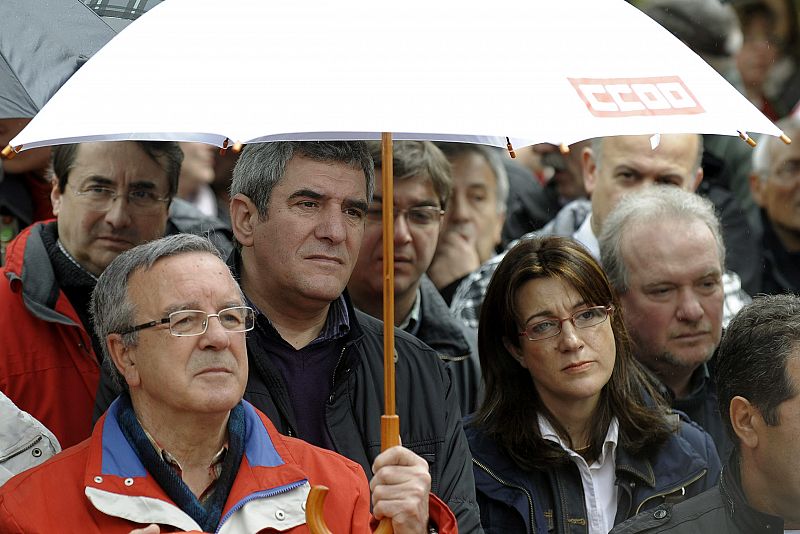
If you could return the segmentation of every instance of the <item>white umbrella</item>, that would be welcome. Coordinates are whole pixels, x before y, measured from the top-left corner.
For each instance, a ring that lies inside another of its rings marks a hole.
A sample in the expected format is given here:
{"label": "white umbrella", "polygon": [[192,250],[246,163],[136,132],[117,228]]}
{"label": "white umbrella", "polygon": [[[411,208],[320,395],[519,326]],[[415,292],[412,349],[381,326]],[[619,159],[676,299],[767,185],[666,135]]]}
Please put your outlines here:
{"label": "white umbrella", "polygon": [[287,139],[379,139],[381,132],[393,131],[395,139],[463,140],[505,146],[507,135],[515,147],[539,142],[568,143],[587,138],[610,135],[691,132],[736,135],[742,131],[781,135],[780,131],[717,73],[663,28],[622,0],[475,0],[451,1],[407,0],[397,3],[362,0],[275,2],[259,0],[169,0],[152,9],[114,38],[77,72],[11,143],[22,148],[92,140],[148,139],[198,141],[222,146],[226,141],[243,143]]}
{"label": "white umbrella", "polygon": [[[405,0],[399,3],[362,0],[271,2],[260,0],[169,0],[153,8],[115,37],[66,83],[12,142],[16,150],[70,142],[141,139],[195,141],[218,145],[279,140],[378,139],[388,131],[397,139],[458,140],[505,146],[508,138],[516,146],[545,142],[569,144],[582,139],[611,135],[697,132],[736,135],[755,132],[779,136],[783,133],[702,60],[660,26],[622,0]],[[385,415],[382,424],[382,447],[397,444],[399,423],[394,413],[392,239],[384,239]],[[383,195],[392,197],[390,134],[384,136]],[[383,204],[384,235],[392,236],[391,202]]]}

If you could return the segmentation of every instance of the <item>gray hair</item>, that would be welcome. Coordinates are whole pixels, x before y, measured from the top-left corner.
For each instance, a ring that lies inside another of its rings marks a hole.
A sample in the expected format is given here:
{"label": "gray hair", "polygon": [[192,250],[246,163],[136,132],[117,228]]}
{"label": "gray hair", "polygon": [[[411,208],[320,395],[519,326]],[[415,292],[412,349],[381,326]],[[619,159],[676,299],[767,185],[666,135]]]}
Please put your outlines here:
{"label": "gray hair", "polygon": [[[753,149],[752,160],[752,173],[757,174],[762,181],[766,181],[770,174],[773,160],[774,149],[784,144],[779,138],[771,135],[763,134],[757,138],[758,145]],[[776,126],[787,134],[793,134],[800,131],[800,117],[790,116],[777,122]]]}
{"label": "gray hair", "polygon": [[[701,169],[702,165],[702,159],[704,151],[704,143],[703,136],[699,134],[664,134],[667,135],[696,135],[698,140],[698,144],[693,170]],[[594,161],[598,168],[600,168],[601,157],[604,137],[599,137],[591,140],[591,148]]]}
{"label": "gray hair", "polygon": [[738,450],[738,438],[731,425],[729,412],[730,402],[734,396],[743,396],[757,408],[768,425],[775,426],[780,424],[778,406],[783,402],[800,394],[787,375],[787,359],[800,355],[800,297],[790,294],[757,296],[753,302],[741,309],[729,324],[718,349],[714,369],[720,415],[734,444]]}
{"label": "gray hair", "polygon": [[[122,253],[112,261],[99,278],[91,298],[90,311],[93,318],[95,333],[102,346],[104,364],[110,371],[116,386],[125,388],[126,384],[122,376],[116,368],[110,356],[106,342],[108,335],[122,331],[132,326],[135,319],[136,305],[129,300],[128,286],[130,275],[139,270],[147,271],[161,258],[196,252],[208,253],[222,260],[219,251],[208,239],[190,234],[175,234],[139,245]],[[133,332],[122,336],[123,343],[126,347],[136,345],[138,338],[138,332]]]}
{"label": "gray hair", "polygon": [[231,197],[239,193],[243,194],[250,198],[255,205],[260,217],[266,217],[269,200],[273,189],[284,176],[286,166],[294,155],[320,162],[338,162],[363,170],[366,179],[367,201],[371,200],[374,189],[374,165],[365,141],[285,141],[283,142],[262,143],[247,145],[242,152],[234,168],[230,192]]}
{"label": "gray hair", "polygon": [[494,175],[496,180],[496,190],[497,214],[505,214],[507,210],[507,203],[509,192],[509,181],[507,172],[500,153],[503,149],[478,144],[450,142],[437,142],[435,143],[451,162],[456,159],[466,154],[473,153],[480,155],[486,160]]}
{"label": "gray hair", "polygon": [[721,268],[724,272],[725,250],[719,219],[715,213],[714,206],[710,201],[698,195],[673,186],[658,185],[625,195],[604,222],[599,241],[602,264],[612,285],[619,294],[625,293],[628,289],[629,274],[622,255],[621,245],[623,236],[628,228],[663,220],[700,221],[708,227],[715,240]]}

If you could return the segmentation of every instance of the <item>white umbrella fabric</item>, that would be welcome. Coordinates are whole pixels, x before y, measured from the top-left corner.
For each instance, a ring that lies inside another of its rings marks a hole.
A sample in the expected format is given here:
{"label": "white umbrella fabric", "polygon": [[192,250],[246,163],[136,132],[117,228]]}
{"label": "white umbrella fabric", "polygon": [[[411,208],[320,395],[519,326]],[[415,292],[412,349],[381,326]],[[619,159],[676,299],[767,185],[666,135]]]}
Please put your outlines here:
{"label": "white umbrella fabric", "polygon": [[748,131],[781,136],[781,132],[716,72],[667,31],[623,0],[494,0],[376,2],[365,0],[266,2],[259,0],[170,0],[154,7],[108,43],[65,84],[11,144],[25,148],[79,141],[138,139],[199,141],[217,145],[291,139],[380,139],[380,132],[393,132],[395,139],[459,140],[506,146],[506,135],[516,147],[540,142],[567,143],[596,136],[688,132],[735,135]]}

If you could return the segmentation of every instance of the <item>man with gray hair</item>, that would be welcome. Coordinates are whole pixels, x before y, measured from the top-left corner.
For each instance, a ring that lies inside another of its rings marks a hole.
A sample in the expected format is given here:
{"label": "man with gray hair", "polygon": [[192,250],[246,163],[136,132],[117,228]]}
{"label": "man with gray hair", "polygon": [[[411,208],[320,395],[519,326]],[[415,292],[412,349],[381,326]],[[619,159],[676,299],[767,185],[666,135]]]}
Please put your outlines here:
{"label": "man with gray hair", "polygon": [[448,303],[449,303],[457,286],[464,277],[495,255],[497,246],[501,243],[501,236],[507,209],[507,199],[509,192],[509,180],[501,157],[495,149],[483,145],[464,143],[436,143],[450,162],[452,169],[453,192],[447,209],[433,260],[427,272]]}
{"label": "man with gray hair", "polygon": [[[391,519],[396,532],[424,532],[429,526],[443,529],[452,516],[446,502],[458,518],[460,531],[473,532],[479,525],[469,449],[461,426],[458,400],[447,369],[432,349],[406,332],[395,330],[397,412],[400,416],[402,446],[380,451],[383,405],[383,323],[354,309],[345,289],[358,255],[374,185],[374,165],[365,142],[348,142],[282,142],[248,145],[242,152],[235,168],[231,190],[231,222],[239,247],[227,261],[240,282],[249,305],[256,310],[255,328],[247,337],[250,372],[244,398],[266,414],[280,432],[339,453],[359,463],[371,482],[375,517]],[[98,396],[98,403],[107,403],[110,395]]]}
{"label": "man with gray hair", "polygon": [[704,532],[736,534],[796,532],[800,529],[800,472],[797,459],[797,440],[800,433],[800,297],[793,295],[758,296],[731,321],[717,353],[714,376],[718,385],[719,407],[726,430],[734,444],[733,452],[723,470],[719,486],[674,506],[667,504],[633,518],[612,530],[614,534],[654,533],[686,534]]}
{"label": "man with gray hair", "polygon": [[709,375],[707,364],[719,344],[722,330],[724,292],[722,278],[724,271],[725,248],[713,204],[695,194],[672,187],[657,186],[625,196],[605,220],[599,240],[602,263],[621,302],[626,326],[632,338],[635,355],[664,385],[673,407],[686,413],[713,437],[721,458],[726,458],[730,443],[722,427],[716,404],[715,386]]}
{"label": "man with gray hair", "polygon": [[103,340],[104,362],[126,389],[98,422],[91,437],[60,456],[61,460],[42,465],[13,478],[0,490],[0,530],[4,532],[55,532],[92,530],[123,533],[148,525],[147,532],[156,533],[162,528],[214,532],[296,531],[305,528],[305,503],[312,484],[333,487],[327,520],[336,531],[367,531],[370,519],[367,480],[358,464],[299,440],[280,435],[264,414],[242,400],[248,373],[245,333],[255,327],[255,316],[226,265],[208,239],[183,233],[143,244],[117,256],[100,276],[91,304],[97,336]]}
{"label": "man with gray hair", "polygon": [[[750,181],[752,196],[760,211],[756,227],[760,252],[758,270],[759,291],[766,293],[779,293],[783,292],[800,293],[800,145],[796,143],[786,145],[777,138],[764,135],[753,153],[753,165]],[[800,117],[791,117],[776,123],[786,134],[796,139],[800,136]]]}

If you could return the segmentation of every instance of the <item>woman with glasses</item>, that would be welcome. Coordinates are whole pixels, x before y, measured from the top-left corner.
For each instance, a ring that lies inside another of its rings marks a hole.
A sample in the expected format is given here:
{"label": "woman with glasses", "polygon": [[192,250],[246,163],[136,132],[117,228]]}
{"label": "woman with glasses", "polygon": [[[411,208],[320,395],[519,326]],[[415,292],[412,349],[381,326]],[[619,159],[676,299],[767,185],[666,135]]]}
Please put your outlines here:
{"label": "woman with glasses", "polygon": [[606,534],[614,525],[641,511],[693,496],[717,484],[720,464],[711,438],[694,423],[669,409],[632,353],[619,302],[598,262],[580,244],[569,238],[551,237],[522,241],[508,252],[490,282],[482,307],[478,335],[481,368],[485,384],[485,398],[479,410],[465,425],[474,460],[473,465],[482,524],[487,533],[557,532]]}

